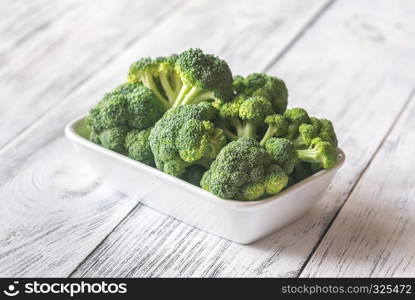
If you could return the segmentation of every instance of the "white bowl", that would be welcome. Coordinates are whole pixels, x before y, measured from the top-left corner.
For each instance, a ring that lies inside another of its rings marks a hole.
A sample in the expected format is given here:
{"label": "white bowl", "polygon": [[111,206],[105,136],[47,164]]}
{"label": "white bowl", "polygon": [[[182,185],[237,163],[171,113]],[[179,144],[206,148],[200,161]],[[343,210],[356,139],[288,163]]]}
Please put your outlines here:
{"label": "white bowl", "polygon": [[139,197],[142,203],[191,225],[218,236],[243,244],[251,243],[285,226],[302,216],[319,199],[330,183],[332,179],[345,160],[345,156],[342,150],[338,149],[339,158],[337,164],[329,170],[323,170],[288,188],[279,194],[259,201],[246,202],[222,199],[196,186],[120,154],[102,147],[92,142],[87,139],[88,131],[84,124],[84,116],[69,123],[65,129],[65,133],[92,169],[103,178],[105,182],[114,186],[131,197]]}

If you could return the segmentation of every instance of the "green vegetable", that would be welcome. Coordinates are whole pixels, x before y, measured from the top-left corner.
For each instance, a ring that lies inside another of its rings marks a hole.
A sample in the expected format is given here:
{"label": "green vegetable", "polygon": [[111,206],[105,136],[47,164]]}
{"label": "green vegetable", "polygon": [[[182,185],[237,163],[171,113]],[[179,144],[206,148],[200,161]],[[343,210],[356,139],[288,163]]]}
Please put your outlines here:
{"label": "green vegetable", "polygon": [[274,162],[282,167],[286,174],[291,174],[293,171],[295,166],[299,161],[296,149],[293,142],[287,139],[283,138],[271,138],[266,142],[265,147],[266,151],[270,154]]}
{"label": "green vegetable", "polygon": [[151,150],[149,139],[150,134],[152,127],[144,130],[133,129],[128,132],[125,139],[125,147],[127,151],[128,156],[133,159],[154,167],[155,165],[154,160],[154,156]]}
{"label": "green vegetable", "polygon": [[242,96],[236,96],[233,101],[223,104],[220,108],[220,117],[225,121],[221,124],[225,124],[224,129],[228,137],[232,139],[243,137],[257,138],[257,130],[260,126],[265,124],[264,121],[267,116],[268,115],[273,113],[272,106],[267,98],[260,96],[254,96],[246,98]]}
{"label": "green vegetable", "polygon": [[269,100],[272,105],[274,112],[279,114],[283,113],[286,109],[288,101],[288,91],[285,84],[282,80],[272,76],[262,73],[253,73],[244,78],[241,76],[235,76],[233,81],[233,85],[236,95],[239,96],[249,97],[252,96],[260,96],[264,97]]}
{"label": "green vegetable", "polygon": [[298,157],[302,161],[311,163],[316,164],[322,168],[327,169],[332,167],[336,164],[337,156],[336,149],[334,145],[317,137],[311,141],[310,146],[306,149],[301,149],[297,150]]}
{"label": "green vegetable", "polygon": [[207,168],[219,152],[222,147],[226,144],[226,138],[221,129],[217,128],[211,121],[217,114],[217,110],[210,104],[206,102],[198,104],[180,106],[170,109],[155,125],[151,131],[149,139],[151,148],[154,155],[157,168],[171,175],[179,177],[185,173],[186,168],[194,164],[203,166]]}
{"label": "green vegetable", "polygon": [[288,177],[280,166],[273,164],[270,155],[261,147],[257,141],[251,138],[243,137],[235,141],[231,142],[222,149],[208,171],[203,176],[201,183],[201,187],[222,198],[228,199],[249,200],[255,200],[263,197],[267,195],[273,195],[278,193],[288,184]]}
{"label": "green vegetable", "polygon": [[226,62],[213,55],[205,54],[199,49],[189,49],[178,55],[174,55],[167,57],[160,57],[156,59],[144,58],[131,65],[128,77],[128,82],[141,82],[155,93],[166,109],[187,104],[196,104],[203,101],[220,102],[228,101],[232,95],[232,74]]}

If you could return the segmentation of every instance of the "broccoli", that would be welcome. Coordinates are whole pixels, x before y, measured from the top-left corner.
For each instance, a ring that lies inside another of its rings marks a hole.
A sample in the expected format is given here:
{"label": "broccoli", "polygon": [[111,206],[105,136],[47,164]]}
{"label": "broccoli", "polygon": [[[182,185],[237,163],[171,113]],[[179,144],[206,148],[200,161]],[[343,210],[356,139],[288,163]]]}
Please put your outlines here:
{"label": "broccoli", "polygon": [[244,78],[238,75],[234,77],[233,83],[233,87],[235,92],[237,96],[241,95],[245,97],[256,96],[260,96],[264,97],[268,99],[272,105],[273,109],[276,113],[281,114],[286,110],[287,105],[288,91],[285,84],[282,80],[272,76],[262,73],[253,73]]}
{"label": "broccoli", "polygon": [[272,114],[274,115],[270,115],[265,118],[265,122],[268,126],[267,130],[263,136],[263,137],[260,143],[263,147],[269,138],[276,136],[281,136],[285,135],[288,129],[288,125],[287,121],[284,116],[277,114]]}
{"label": "broccoli", "polygon": [[119,86],[111,92],[106,94],[102,100],[94,107],[90,111],[88,122],[89,128],[98,133],[105,129],[128,125],[130,127],[142,130],[152,126],[157,120],[161,118],[165,110],[152,91],[148,89],[139,83],[130,84],[126,83]]}
{"label": "broccoli", "polygon": [[300,125],[298,131],[298,136],[294,140],[297,149],[302,149],[307,148],[311,143],[314,138],[319,137],[324,141],[328,142],[337,147],[337,138],[332,124],[330,120],[324,119],[319,119],[311,116],[310,121],[310,125],[305,123]]}
{"label": "broccoli", "polygon": [[220,103],[224,101],[228,101],[232,95],[232,74],[228,65],[226,62],[213,55],[205,54],[199,49],[189,49],[178,55],[174,55],[167,57],[160,57],[156,59],[144,58],[132,64],[129,70],[128,79],[129,82],[141,82],[155,93],[166,109],[172,107],[188,104],[196,104],[203,101],[211,101]]}
{"label": "broccoli", "polygon": [[310,119],[306,110],[302,108],[292,108],[290,109],[289,109],[284,112],[284,116],[288,122],[288,126],[287,133],[285,137],[291,140],[293,140],[298,134],[298,130],[301,124],[305,123],[308,124],[310,123]]}
{"label": "broccoli", "polygon": [[128,127],[113,127],[115,128],[107,129],[103,130],[99,135],[95,136],[99,144],[108,149],[124,154],[126,153],[126,150],[124,146],[124,142],[128,131]]}
{"label": "broccoli", "polygon": [[299,161],[295,147],[293,142],[287,139],[283,138],[271,138],[266,142],[265,147],[266,151],[269,153],[275,163],[282,167],[286,174],[291,174],[293,171],[295,166]]}
{"label": "broccoli", "polygon": [[308,162],[314,164],[316,164],[322,168],[327,169],[332,167],[336,164],[337,158],[336,147],[332,144],[317,137],[312,140],[309,147],[306,149],[298,149],[297,152],[299,159],[304,162]]}
{"label": "broccoli", "polygon": [[299,126],[298,131],[298,135],[294,140],[295,147],[298,149],[302,149],[306,148],[310,145],[312,140],[317,137],[319,132],[317,127],[316,126],[312,124],[308,124],[304,123]]}
{"label": "broccoli", "polygon": [[203,102],[198,104],[179,106],[175,108],[171,108],[155,125],[151,131],[149,139],[152,152],[153,152],[157,168],[171,175],[179,177],[185,173],[187,167],[194,165],[201,165],[208,168],[215,157],[220,150],[226,143],[226,138],[222,130],[218,128],[210,121],[217,115],[217,110],[209,103]]}
{"label": "broccoli", "polygon": [[326,119],[320,119],[320,124],[321,124],[318,136],[324,141],[326,141],[337,147],[338,143],[337,137],[333,126],[331,121],[330,121]]}
{"label": "broccoli", "polygon": [[228,144],[221,150],[208,171],[205,172],[201,181],[201,187],[206,190],[222,198],[228,199],[249,200],[255,200],[263,197],[267,195],[273,195],[278,193],[288,184],[288,177],[280,166],[273,164],[270,155],[260,145],[256,140],[247,137],[243,137]]}
{"label": "broccoli", "polygon": [[257,138],[257,128],[265,124],[264,121],[267,116],[273,113],[272,106],[269,100],[261,96],[254,96],[246,98],[242,96],[237,96],[231,102],[225,103],[220,107],[220,117],[225,120],[225,125],[223,128],[228,137],[232,139],[243,137]]}
{"label": "broccoli", "polygon": [[125,148],[129,157],[133,159],[154,167],[155,166],[153,153],[152,153],[150,145],[149,140],[150,133],[152,128],[150,128],[143,130],[133,129],[128,132],[125,139]]}

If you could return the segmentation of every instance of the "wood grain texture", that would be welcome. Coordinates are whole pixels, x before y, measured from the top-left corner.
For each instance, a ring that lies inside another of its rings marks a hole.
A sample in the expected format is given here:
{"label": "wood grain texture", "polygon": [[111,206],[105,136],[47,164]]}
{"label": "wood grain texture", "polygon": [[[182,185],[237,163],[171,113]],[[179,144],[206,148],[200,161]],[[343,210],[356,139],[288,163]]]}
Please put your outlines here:
{"label": "wood grain texture", "polygon": [[414,153],[415,137],[414,133],[415,127],[415,100],[412,94],[411,103],[378,152],[367,171],[362,178],[309,262],[302,274],[305,277],[415,277],[415,243],[413,238],[415,207],[415,175],[414,171],[415,161]]}
{"label": "wood grain texture", "polygon": [[[344,202],[402,109],[415,81],[413,70],[415,66],[413,37],[414,19],[405,17],[413,8],[414,2],[401,1],[397,4],[385,1],[338,1],[327,11],[289,52],[269,71],[285,79],[291,92],[290,100],[293,106],[303,105],[314,114],[332,119],[336,125],[341,147],[345,150],[347,157],[345,166],[339,172],[324,198],[302,219],[262,240],[248,246],[235,244],[207,234],[158,213],[144,206],[140,206],[114,231],[73,275],[77,277],[88,276],[127,276],[150,277],[154,276],[235,277],[294,277],[298,275],[335,214]],[[405,6],[407,10],[397,9]]]}
{"label": "wood grain texture", "polygon": [[[0,204],[0,225],[3,238],[0,250],[0,276],[68,276],[75,268],[129,212],[137,204],[138,198],[128,198],[106,187],[88,171],[83,169],[82,164],[76,157],[70,145],[63,136],[63,130],[66,123],[84,113],[101,98],[104,93],[124,80],[130,63],[142,55],[155,55],[179,50],[195,44],[201,47],[218,49],[217,54],[221,54],[220,49],[230,42],[219,33],[225,28],[236,35],[243,35],[246,28],[242,23],[252,19],[247,15],[234,15],[232,23],[221,13],[223,17],[211,18],[207,12],[210,7],[217,9],[220,2],[206,0],[188,3],[176,12],[180,17],[173,14],[162,23],[159,28],[154,28],[151,35],[129,45],[129,49],[123,52],[119,57],[108,63],[68,96],[61,98],[59,104],[9,143],[0,152]],[[293,15],[295,7],[299,7],[300,1],[291,1],[292,8],[273,12],[262,9],[255,14],[255,19],[263,26],[268,26],[272,34],[274,46],[268,56],[258,59],[256,63],[264,66],[284,49],[302,28],[302,24],[307,24],[322,7],[325,1],[312,1],[299,15]],[[238,52],[231,55],[232,62],[240,66],[248,59]],[[242,39],[240,45],[255,50],[256,39]],[[210,38],[211,32],[200,31],[208,23],[216,35],[216,39]],[[277,7],[277,1],[262,1],[263,5],[268,5],[270,10]],[[271,30],[274,19],[281,19],[284,25]],[[280,39],[278,33],[280,29],[285,29]],[[186,20],[184,24],[178,24],[180,20]],[[264,49],[258,48],[260,54]]]}
{"label": "wood grain texture", "polygon": [[[30,4],[30,11],[20,8],[17,21],[14,17],[6,24],[0,24],[2,39],[0,47],[0,88],[3,99],[0,103],[0,149],[18,134],[51,109],[75,89],[112,60],[140,37],[153,29],[172,11],[183,1],[179,0],[157,1],[151,0],[137,1],[123,0],[119,1],[105,0],[97,4],[92,1],[78,1],[71,0],[57,2],[43,1],[43,5]],[[13,6],[3,13],[6,14],[18,9]]]}

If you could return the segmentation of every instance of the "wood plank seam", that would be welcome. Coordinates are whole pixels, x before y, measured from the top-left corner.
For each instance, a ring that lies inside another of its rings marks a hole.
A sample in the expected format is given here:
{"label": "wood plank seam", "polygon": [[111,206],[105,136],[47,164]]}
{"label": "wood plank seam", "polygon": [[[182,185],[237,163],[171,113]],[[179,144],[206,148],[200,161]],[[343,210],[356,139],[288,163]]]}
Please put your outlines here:
{"label": "wood plank seam", "polygon": [[[55,103],[50,107],[46,107],[43,113],[34,121],[29,123],[20,130],[19,130],[15,136],[3,145],[0,145],[0,153],[8,148],[8,147],[13,145],[15,139],[26,132],[28,130],[34,125],[42,121],[49,113],[53,112],[66,102],[68,97],[73,93],[77,91],[93,77],[95,73],[90,73],[85,75],[83,79],[82,79],[62,97],[62,101]],[[170,9],[163,15],[156,19],[153,23],[148,25],[155,25],[154,27],[150,27],[149,30],[150,32],[163,24],[165,20],[172,15],[182,6],[190,0],[183,0],[175,5]],[[123,52],[127,50],[138,41],[143,37],[144,37],[145,33],[140,33],[139,35],[132,38],[124,44],[123,51],[122,51],[109,57],[101,65],[97,67],[98,69],[108,64],[117,59]],[[157,22],[161,20],[161,22]]]}
{"label": "wood plank seam", "polygon": [[415,95],[415,86],[410,93],[407,99],[399,112],[390,127],[387,131],[376,149],[368,161],[366,165],[360,173],[357,178],[354,184],[348,193],[344,201],[336,212],[333,217],[330,221],[319,239],[308,256],[303,265],[300,269],[296,277],[301,277],[304,270],[313,256],[315,252],[319,247],[321,243],[333,224],[343,208],[346,203],[350,198],[361,179],[370,167],[372,162],[377,155],[380,150],[400,119],[403,114],[405,110],[409,105]]}
{"label": "wood plank seam", "polygon": [[315,14],[305,25],[294,37],[283,49],[275,58],[271,60],[269,64],[268,63],[262,72],[266,72],[274,66],[279,60],[283,58],[288,51],[300,40],[303,35],[311,29],[320,17],[332,6],[335,1],[336,0],[332,0],[328,2],[318,11]]}
{"label": "wood plank seam", "polygon": [[103,244],[112,233],[124,223],[135,209],[142,205],[140,202],[136,202],[138,203],[130,210],[128,212],[119,222],[119,223],[115,225],[111,231],[109,231],[107,235],[98,243],[97,244],[91,252],[87,254],[83,260],[75,267],[73,271],[71,271],[67,277],[67,278],[71,278],[74,273],[77,272],[83,263],[85,261],[92,256],[95,251]]}
{"label": "wood plank seam", "polygon": [[[310,19],[287,44],[275,57],[276,58],[271,59],[270,63],[263,68],[263,72],[265,72],[269,69],[285,56],[285,55],[306,33],[320,18],[320,17],[325,14],[336,0],[331,0],[318,10]],[[111,234],[125,222],[129,219],[129,218],[135,211],[140,209],[144,205],[140,205],[140,203],[137,203],[121,220],[97,245],[77,266],[68,276],[68,278],[72,277],[81,267],[87,259],[93,256],[93,255],[99,248],[108,238]],[[0,147],[0,152],[2,150]]]}

